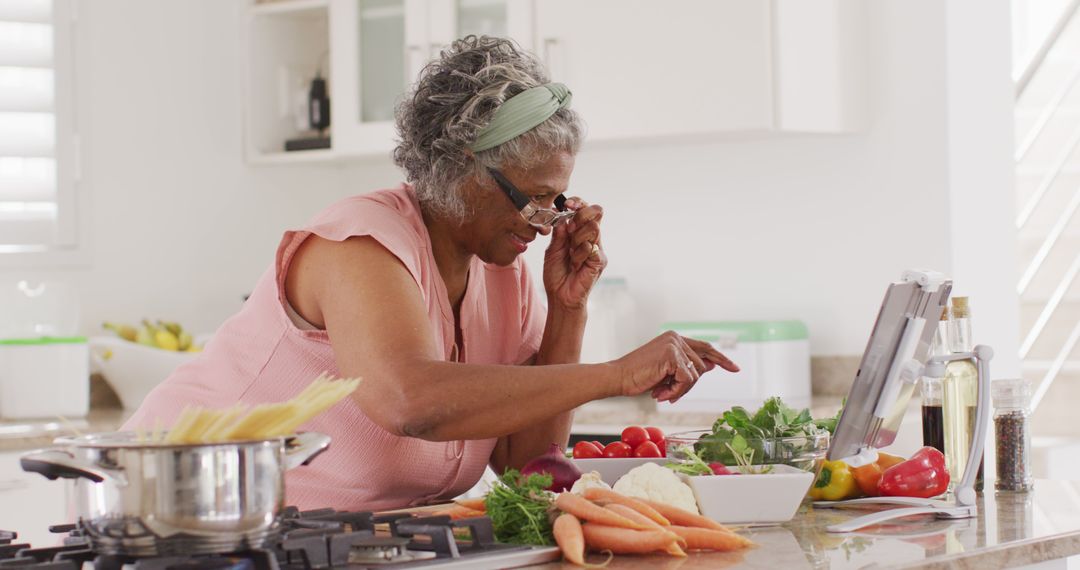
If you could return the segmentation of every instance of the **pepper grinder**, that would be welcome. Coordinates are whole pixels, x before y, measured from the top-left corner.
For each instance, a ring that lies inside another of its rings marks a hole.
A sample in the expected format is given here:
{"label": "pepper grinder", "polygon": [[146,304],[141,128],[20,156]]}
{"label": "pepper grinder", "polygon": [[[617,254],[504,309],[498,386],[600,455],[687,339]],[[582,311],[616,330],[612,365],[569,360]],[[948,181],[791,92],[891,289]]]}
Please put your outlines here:
{"label": "pepper grinder", "polygon": [[1030,382],[1024,379],[1003,379],[992,382],[992,393],[995,409],[994,421],[995,431],[997,479],[995,483],[995,489],[1000,492],[1026,492],[1032,489],[1032,478],[1030,466],[1030,432],[1029,428]]}

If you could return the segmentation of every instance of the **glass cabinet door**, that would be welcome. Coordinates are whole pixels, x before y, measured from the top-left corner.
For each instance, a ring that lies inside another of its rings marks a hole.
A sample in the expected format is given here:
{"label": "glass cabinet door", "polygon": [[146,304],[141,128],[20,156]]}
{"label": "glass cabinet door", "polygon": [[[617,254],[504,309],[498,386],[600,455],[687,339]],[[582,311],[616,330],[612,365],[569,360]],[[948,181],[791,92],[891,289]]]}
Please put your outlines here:
{"label": "glass cabinet door", "polygon": [[448,46],[456,39],[469,35],[484,35],[513,38],[525,49],[532,50],[532,22],[533,0],[428,0],[430,29],[429,30],[429,57],[436,58],[440,50]]}
{"label": "glass cabinet door", "polygon": [[508,36],[508,11],[507,0],[456,0],[457,38],[463,37],[467,35],[483,35],[503,37]]}
{"label": "glass cabinet door", "polygon": [[532,24],[533,0],[330,0],[331,67],[330,81],[332,110],[331,131],[335,152],[343,155],[382,153],[394,147],[394,109],[423,67],[456,39],[469,34],[512,37],[525,49],[532,49]]}
{"label": "glass cabinet door", "polygon": [[359,89],[360,121],[365,123],[389,121],[393,119],[394,105],[406,87],[405,43],[405,0],[359,0]]}

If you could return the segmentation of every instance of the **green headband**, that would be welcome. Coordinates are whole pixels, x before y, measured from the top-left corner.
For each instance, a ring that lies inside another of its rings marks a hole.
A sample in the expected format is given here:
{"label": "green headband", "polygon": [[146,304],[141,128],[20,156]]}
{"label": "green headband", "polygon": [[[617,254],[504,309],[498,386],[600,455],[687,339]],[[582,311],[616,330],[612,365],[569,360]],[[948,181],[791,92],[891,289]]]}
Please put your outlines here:
{"label": "green headband", "polygon": [[505,101],[495,112],[489,124],[481,130],[476,140],[469,148],[475,152],[484,151],[504,143],[531,130],[549,118],[558,110],[570,105],[573,95],[563,83],[550,83],[525,90]]}

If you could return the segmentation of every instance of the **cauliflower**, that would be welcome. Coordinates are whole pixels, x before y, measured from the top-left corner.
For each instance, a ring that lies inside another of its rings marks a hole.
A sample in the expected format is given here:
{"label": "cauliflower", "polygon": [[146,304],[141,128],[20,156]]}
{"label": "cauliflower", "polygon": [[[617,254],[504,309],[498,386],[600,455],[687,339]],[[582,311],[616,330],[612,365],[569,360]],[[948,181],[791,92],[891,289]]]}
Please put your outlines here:
{"label": "cauliflower", "polygon": [[609,485],[601,479],[600,473],[596,471],[592,471],[582,475],[573,485],[569,492],[582,495],[588,488],[597,488],[612,489]]}
{"label": "cauliflower", "polygon": [[693,513],[700,514],[692,489],[686,484],[671,470],[654,463],[645,463],[631,470],[623,476],[614,484],[613,490],[624,495],[660,502],[686,510]]}

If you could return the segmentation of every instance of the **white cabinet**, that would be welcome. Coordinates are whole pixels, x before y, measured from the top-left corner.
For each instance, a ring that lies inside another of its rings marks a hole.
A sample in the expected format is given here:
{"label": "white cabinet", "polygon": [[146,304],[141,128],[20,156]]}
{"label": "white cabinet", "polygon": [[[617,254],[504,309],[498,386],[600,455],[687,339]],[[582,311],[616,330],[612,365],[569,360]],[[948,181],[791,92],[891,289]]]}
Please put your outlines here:
{"label": "white cabinet", "polygon": [[[564,82],[574,91],[574,105],[587,121],[590,141],[627,140],[690,135],[807,132],[847,132],[861,129],[864,103],[861,0],[686,0],[676,3],[647,0],[278,0],[251,4],[247,11],[248,56],[247,132],[249,156],[257,161],[299,160],[387,154],[394,145],[393,109],[423,67],[456,39],[468,34],[508,36],[543,59],[555,80]],[[318,70],[330,77],[332,150],[283,153],[283,140],[302,135],[305,87]]]}
{"label": "white cabinet", "polygon": [[589,139],[627,138],[729,131],[768,130],[772,125],[770,46],[770,2],[761,0],[686,0],[676,3],[664,3],[653,0],[544,0],[537,3],[536,18],[539,53],[547,63],[555,80],[566,83],[574,93],[574,107],[579,110],[588,126]]}
{"label": "white cabinet", "polygon": [[676,3],[662,3],[655,0],[544,0],[536,5],[537,49],[556,80],[566,83],[574,93],[574,105],[587,121],[590,141],[718,133],[848,132],[862,128],[864,99],[861,31],[863,27],[861,0],[686,0]]}
{"label": "white cabinet", "polygon": [[393,109],[426,64],[435,58],[457,38],[470,34],[486,34],[513,38],[531,48],[532,0],[331,0],[331,24],[332,62],[333,145],[339,155],[363,155],[388,152],[392,148],[394,138]]}

